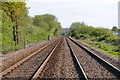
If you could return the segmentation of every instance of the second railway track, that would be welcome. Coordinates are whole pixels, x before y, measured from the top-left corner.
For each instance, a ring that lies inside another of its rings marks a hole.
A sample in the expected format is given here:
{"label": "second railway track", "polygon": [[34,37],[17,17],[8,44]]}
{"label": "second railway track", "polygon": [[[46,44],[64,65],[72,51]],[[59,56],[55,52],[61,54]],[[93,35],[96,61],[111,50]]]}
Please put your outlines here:
{"label": "second railway track", "polygon": [[110,79],[119,80],[120,78],[120,70],[108,62],[97,55],[91,51],[86,48],[75,41],[69,38],[69,40],[68,38],[69,42],[71,45],[76,54],[78,58],[81,63],[81,66],[82,64],[84,70],[86,74],[89,78],[90,79],[105,79],[109,80]]}

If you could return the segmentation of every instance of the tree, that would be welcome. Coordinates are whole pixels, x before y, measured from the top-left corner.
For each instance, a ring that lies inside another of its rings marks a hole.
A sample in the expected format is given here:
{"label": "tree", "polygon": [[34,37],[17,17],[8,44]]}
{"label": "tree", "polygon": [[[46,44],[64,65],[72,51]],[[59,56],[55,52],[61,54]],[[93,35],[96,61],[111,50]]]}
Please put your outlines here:
{"label": "tree", "polygon": [[[61,33],[61,29],[62,31],[61,25],[57,20],[57,18],[53,15],[49,14],[46,14],[42,15],[36,15],[33,19],[33,23],[34,25],[40,27],[38,28],[43,28],[45,32],[46,31],[48,34],[48,35],[55,36],[62,34]],[[47,35],[46,34],[46,36],[47,36]]]}
{"label": "tree", "polygon": [[88,26],[83,22],[73,22],[70,26],[70,28],[74,28],[80,26]]}
{"label": "tree", "polygon": [[25,15],[26,17],[28,13],[27,10],[26,3],[22,2],[2,2],[2,9],[7,15],[8,16],[9,16],[12,22],[15,23],[13,27],[13,37],[14,35],[13,40],[15,41],[15,45],[18,45],[20,42],[19,30],[19,26],[25,22],[24,19],[25,21],[24,17],[25,19]]}
{"label": "tree", "polygon": [[74,37],[78,39],[82,37],[85,38],[87,38],[87,36],[90,36],[93,31],[94,33],[94,28],[92,26],[88,26],[83,22],[75,22],[71,24],[70,28],[69,32],[70,31],[68,34],[72,37]]}
{"label": "tree", "polygon": [[2,15],[2,50],[3,48],[2,52],[5,53],[11,49],[11,46],[13,49],[14,45],[13,47],[14,41],[12,40],[13,36],[13,33],[12,35],[13,28],[12,27],[14,24],[7,15],[3,12]]}
{"label": "tree", "polygon": [[[28,8],[26,7],[26,3],[24,2],[1,2],[2,6],[2,11],[0,11],[0,15],[1,13],[4,15],[0,16],[0,19],[2,19],[2,22],[0,22],[0,25],[2,25],[2,28],[0,27],[0,36],[2,36],[2,40],[1,38],[0,41],[2,41],[2,51],[3,53],[7,53],[13,51],[15,51],[19,49],[22,49],[24,45],[23,42],[24,39],[27,39],[27,43],[28,43],[27,45],[38,42],[38,41],[47,39],[47,36],[50,35],[52,36],[50,37],[54,37],[57,36],[61,34],[61,29],[62,31],[61,24],[57,21],[57,17],[51,14],[37,15],[34,17],[28,16]],[[3,31],[2,33],[1,31],[2,29]],[[0,46],[1,48],[1,43]],[[16,45],[13,45],[14,44]]]}
{"label": "tree", "polygon": [[120,30],[115,26],[112,28],[112,31],[117,32]]}

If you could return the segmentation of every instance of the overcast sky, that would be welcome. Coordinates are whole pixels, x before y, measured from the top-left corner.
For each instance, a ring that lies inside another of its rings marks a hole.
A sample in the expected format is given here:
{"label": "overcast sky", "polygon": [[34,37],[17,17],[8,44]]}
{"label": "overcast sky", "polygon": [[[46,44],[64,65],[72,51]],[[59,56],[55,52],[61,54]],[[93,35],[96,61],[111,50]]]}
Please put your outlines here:
{"label": "overcast sky", "polygon": [[84,22],[89,25],[91,26],[98,27],[112,28],[114,26],[118,26],[118,1],[120,0],[28,0],[27,5],[30,7],[29,12],[30,16],[45,14],[47,13],[55,15],[58,19],[58,20],[64,28],[67,27],[71,27],[69,26],[73,23],[71,22]]}

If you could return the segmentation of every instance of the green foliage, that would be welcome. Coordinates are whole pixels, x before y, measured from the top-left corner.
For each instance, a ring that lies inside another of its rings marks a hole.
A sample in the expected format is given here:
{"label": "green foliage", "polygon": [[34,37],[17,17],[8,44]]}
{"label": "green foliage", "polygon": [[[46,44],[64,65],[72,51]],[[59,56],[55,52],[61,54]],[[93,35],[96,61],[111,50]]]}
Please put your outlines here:
{"label": "green foliage", "polygon": [[61,34],[61,32],[62,28],[61,30],[61,25],[57,20],[57,18],[53,15],[49,14],[46,14],[42,15],[36,15],[33,19],[33,23],[34,25],[44,29],[44,32],[47,32],[47,35],[46,36],[50,34],[52,36],[57,36]]}
{"label": "green foliage", "polygon": [[77,39],[83,39],[92,38],[97,41],[100,42],[101,41],[105,41],[107,43],[117,44],[117,42],[118,36],[113,34],[115,33],[114,32],[109,30],[110,29],[104,28],[95,28],[91,26],[88,26],[84,24],[85,25],[80,25],[84,23],[77,22],[77,23],[73,23],[72,26],[74,24],[74,26],[77,25],[77,27],[70,28],[69,33],[68,31],[68,35]]}
{"label": "green foliage", "polygon": [[119,48],[120,50],[120,48],[116,46],[110,45],[104,42],[94,42],[96,41],[92,42],[94,41],[90,41],[80,40],[83,42],[97,48],[97,49],[101,50],[101,51],[113,56],[120,58]]}
{"label": "green foliage", "polygon": [[2,45],[3,53],[7,53],[6,52],[11,50],[11,46],[13,48],[14,47],[13,34],[12,36],[13,31],[12,33],[13,28],[12,27],[14,24],[11,22],[9,17],[4,13],[3,12],[2,19],[2,42],[3,44]]}
{"label": "green foliage", "polygon": [[112,29],[112,31],[117,32],[119,31],[117,27],[115,25]]}
{"label": "green foliage", "polygon": [[114,32],[113,31],[115,30],[116,30],[116,27],[112,27],[115,28],[112,31],[106,28],[95,28],[91,26],[86,25],[84,22],[80,23],[81,22],[75,22],[70,26],[70,30],[69,28],[67,35],[77,39],[84,40],[88,41],[88,44],[98,48],[112,55],[116,56],[119,51],[118,48],[119,43],[118,36],[114,34]]}
{"label": "green foliage", "polygon": [[2,9],[7,15],[8,17],[9,15],[10,20],[15,24],[11,27],[13,27],[13,40],[15,41],[15,45],[16,45],[20,44],[20,40],[21,42],[20,37],[22,36],[19,31],[20,30],[22,29],[20,27],[22,26],[23,27],[27,24],[24,22],[27,22],[26,18],[28,14],[27,7],[26,8],[26,3],[24,2],[2,2]]}
{"label": "green foliage", "polygon": [[47,39],[47,37],[48,33],[44,31],[45,30],[36,26],[30,26],[28,30],[29,30],[27,33],[28,44],[29,43],[33,43],[38,42],[38,41]]}
{"label": "green foliage", "polygon": [[[4,32],[0,33],[0,36],[2,36],[2,40],[1,38],[2,44],[2,52],[3,54],[12,52],[13,51],[14,51],[24,48],[24,40],[27,40],[27,45],[32,44],[38,42],[42,40],[47,40],[48,35],[51,35],[49,36],[53,37],[61,35],[61,31],[62,31],[61,25],[57,20],[57,18],[53,15],[49,14],[41,15],[37,15],[34,17],[32,17],[28,16],[28,8],[26,7],[26,3],[24,2],[2,2],[2,8],[3,14],[4,15],[0,16],[0,19],[2,19],[2,23],[0,21],[0,25],[2,24],[2,29],[0,29]],[[2,13],[1,11],[0,13]]]}
{"label": "green foliage", "polygon": [[74,28],[80,26],[85,26],[87,25],[83,22],[79,23],[81,22],[73,22],[70,27],[70,28]]}
{"label": "green foliage", "polygon": [[1,2],[25,2],[27,0],[1,0]]}
{"label": "green foliage", "polygon": [[[94,28],[90,26],[85,25],[85,23],[83,21],[82,23],[78,22],[77,23],[73,23],[70,28],[69,33],[68,31],[69,36],[74,37],[78,39],[80,39],[84,38],[84,39],[90,36],[90,34],[91,36],[94,31]],[[76,27],[73,27],[74,26]],[[82,38],[82,36],[83,36],[83,37]]]}
{"label": "green foliage", "polygon": [[1,38],[2,34],[2,10],[0,10],[0,44],[1,46],[2,38],[2,36]]}

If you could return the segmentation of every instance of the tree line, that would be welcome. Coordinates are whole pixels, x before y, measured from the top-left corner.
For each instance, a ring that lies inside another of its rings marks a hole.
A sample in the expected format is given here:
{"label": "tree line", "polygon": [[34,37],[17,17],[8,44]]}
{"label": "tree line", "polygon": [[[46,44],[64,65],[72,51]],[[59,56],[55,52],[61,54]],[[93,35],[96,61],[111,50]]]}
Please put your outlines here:
{"label": "tree line", "polygon": [[51,35],[51,37],[59,36],[60,35],[62,30],[61,25],[58,21],[56,16],[51,14],[37,15],[36,15],[33,17],[29,16],[29,12],[28,11],[29,7],[25,6],[28,5],[24,2],[1,2],[2,8],[2,10],[0,12],[2,15],[1,20],[2,18],[2,34],[1,32],[2,38],[2,52],[3,54],[6,53],[14,51],[20,49],[24,47],[24,40],[27,40],[27,44],[30,44],[35,43],[41,40],[46,40],[48,35]]}
{"label": "tree line", "polygon": [[92,26],[89,26],[83,22],[75,22],[73,23],[72,23],[68,32],[68,35],[77,39],[87,39],[87,38],[98,41],[104,41],[108,43],[112,43],[117,45],[117,42],[118,36],[114,34],[114,32],[118,32],[119,29],[115,26],[114,26],[112,30],[106,28],[98,27],[96,28]]}
{"label": "tree line", "polygon": [[111,30],[106,28],[98,27],[89,26],[83,22],[73,22],[70,27],[71,28],[67,31],[67,35],[79,40],[80,40],[88,44],[101,49],[106,52],[107,52],[112,55],[118,56],[118,53],[120,58],[119,50],[120,52],[120,47],[119,43],[120,41],[119,39],[120,35],[116,35],[113,33],[118,32],[119,32],[119,30],[115,25]]}

